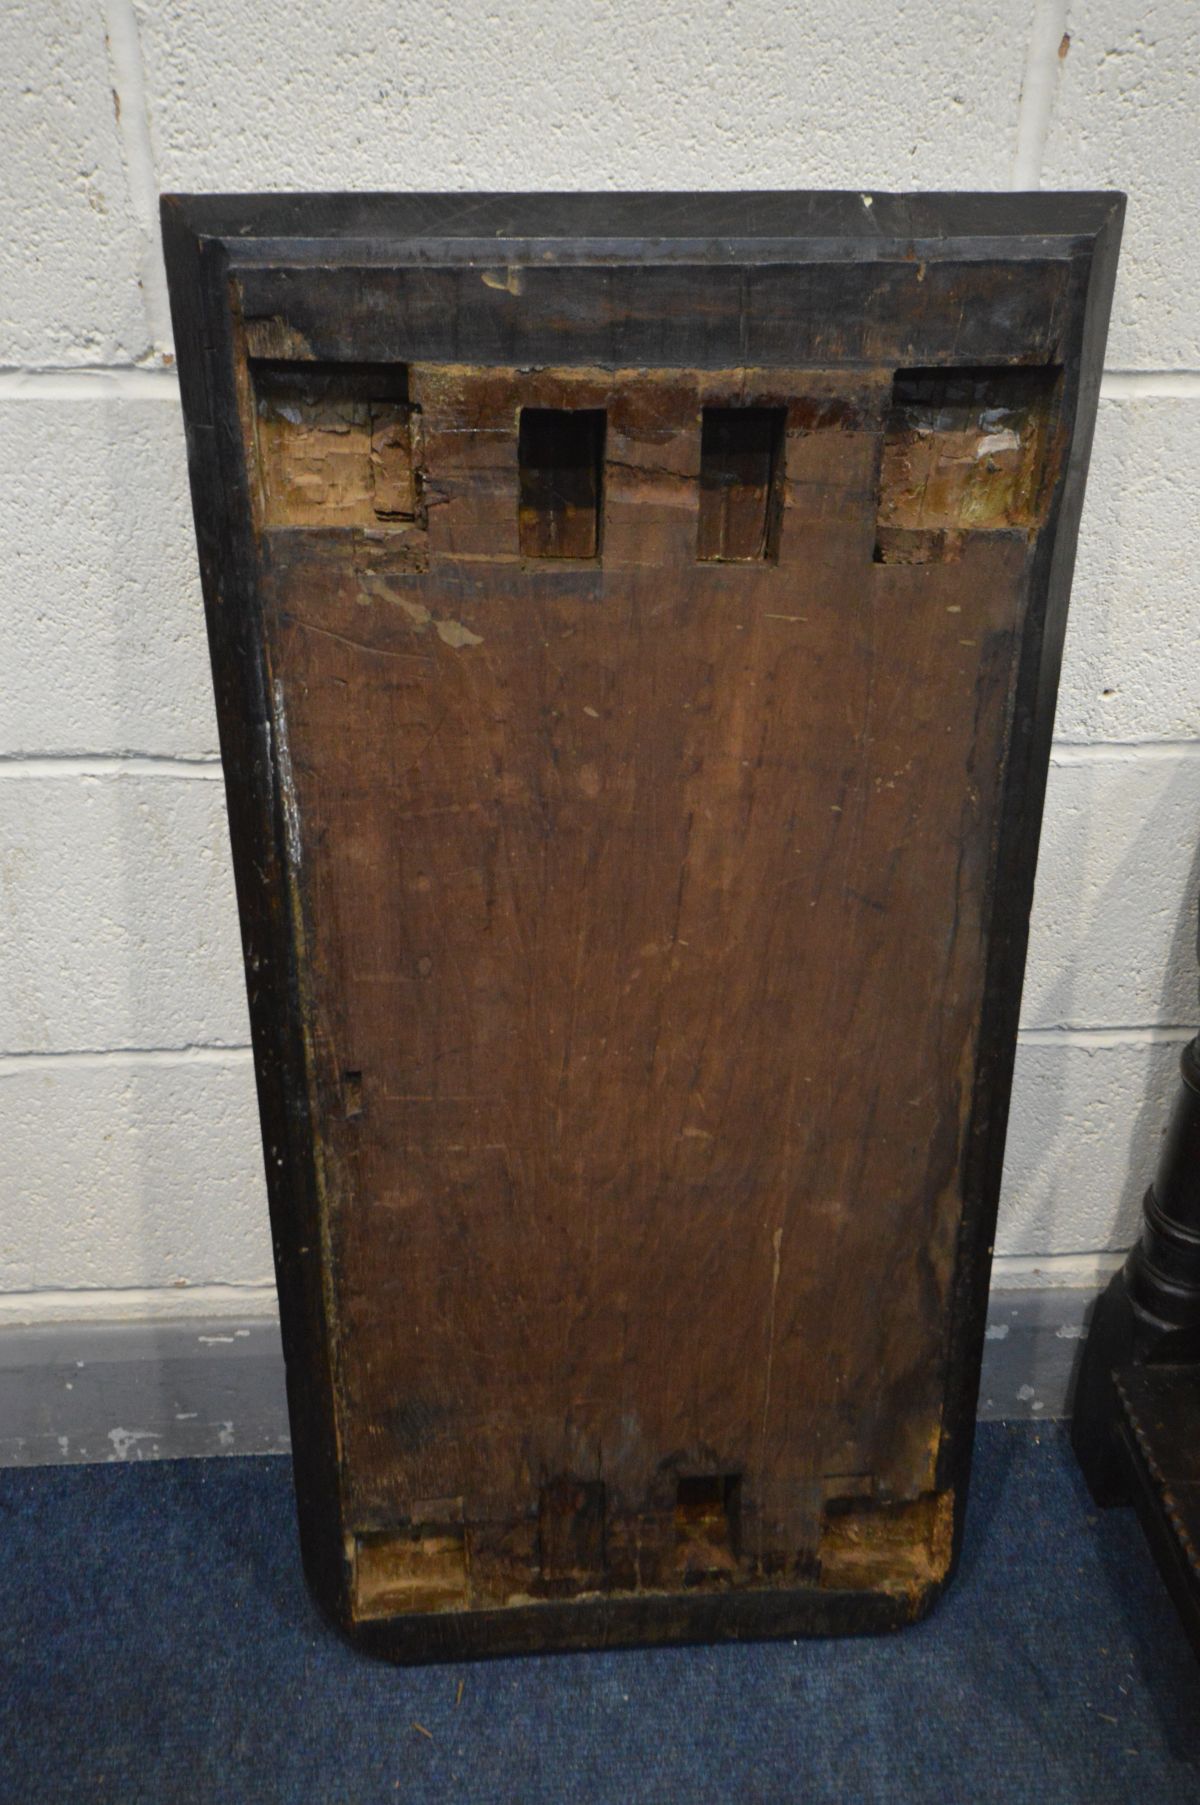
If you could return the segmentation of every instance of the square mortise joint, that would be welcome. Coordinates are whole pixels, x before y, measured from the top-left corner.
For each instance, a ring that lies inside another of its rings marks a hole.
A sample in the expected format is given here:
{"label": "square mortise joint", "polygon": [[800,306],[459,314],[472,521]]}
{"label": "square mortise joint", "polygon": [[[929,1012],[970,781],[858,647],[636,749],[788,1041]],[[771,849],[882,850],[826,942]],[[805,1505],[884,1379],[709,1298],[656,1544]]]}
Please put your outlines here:
{"label": "square mortise joint", "polygon": [[951,1559],[954,1523],[953,1492],[927,1493],[913,1500],[890,1501],[858,1495],[827,1498],[819,1547],[820,1585],[831,1589],[916,1592],[943,1579]]}
{"label": "square mortise joint", "polygon": [[741,1474],[736,1474],[681,1475],[677,1481],[675,1520],[677,1558],[682,1569],[684,1584],[689,1585],[732,1575],[736,1571],[740,1549]]}
{"label": "square mortise joint", "polygon": [[544,1580],[573,1580],[580,1588],[600,1586],[605,1574],[605,1535],[606,1489],[602,1481],[579,1481],[564,1477],[542,1486],[539,1497],[538,1527],[540,1568]]}
{"label": "square mortise joint", "polygon": [[412,525],[419,514],[419,481],[414,437],[419,412],[408,403],[407,367],[251,360],[259,482],[264,524],[269,527],[324,527]]}
{"label": "square mortise joint", "polygon": [[704,407],[702,416],[699,515],[697,558],[702,561],[745,562],[777,558],[782,507],[786,411],[783,407]]}
{"label": "square mortise joint", "polygon": [[419,1524],[395,1531],[361,1534],[354,1538],[353,1583],[354,1615],[360,1619],[389,1616],[407,1612],[426,1612],[466,1608],[468,1601],[468,1568],[465,1532],[461,1522]]}
{"label": "square mortise joint", "polygon": [[885,426],[880,470],[875,561],[888,564],[934,562],[951,555],[962,533],[1005,530],[1033,531],[1043,523],[1057,472],[1056,439],[1061,370],[1057,366],[1030,368],[970,368],[897,371]]}
{"label": "square mortise joint", "polygon": [[524,407],[520,414],[518,442],[519,476],[519,533],[521,554],[527,558],[592,559],[599,555],[606,415],[603,409],[574,410]]}

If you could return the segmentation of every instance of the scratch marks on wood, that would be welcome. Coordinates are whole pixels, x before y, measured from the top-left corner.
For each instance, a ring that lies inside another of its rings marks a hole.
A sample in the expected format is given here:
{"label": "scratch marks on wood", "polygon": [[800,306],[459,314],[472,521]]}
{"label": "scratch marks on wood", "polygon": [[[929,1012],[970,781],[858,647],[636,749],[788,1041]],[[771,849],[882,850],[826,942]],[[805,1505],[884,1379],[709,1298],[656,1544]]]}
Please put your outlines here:
{"label": "scratch marks on wood", "polygon": [[372,572],[365,572],[360,575],[360,582],[373,595],[396,607],[416,630],[422,632],[432,626],[443,643],[455,650],[483,644],[483,636],[476,633],[459,621],[450,618],[434,616],[428,607],[392,586],[386,579]]}
{"label": "scratch marks on wood", "polygon": [[781,1225],[773,1231],[772,1240],[773,1259],[771,1284],[767,1317],[767,1347],[764,1382],[759,1461],[759,1472],[766,1471],[766,1454],[774,1364],[777,1302],[781,1269],[781,1252],[784,1229]]}
{"label": "scratch marks on wood", "polygon": [[289,862],[294,872],[300,869],[302,858],[302,841],[299,812],[293,775],[282,680],[276,679],[273,686],[274,707],[273,711],[276,742],[276,760],[284,819],[285,839]]}

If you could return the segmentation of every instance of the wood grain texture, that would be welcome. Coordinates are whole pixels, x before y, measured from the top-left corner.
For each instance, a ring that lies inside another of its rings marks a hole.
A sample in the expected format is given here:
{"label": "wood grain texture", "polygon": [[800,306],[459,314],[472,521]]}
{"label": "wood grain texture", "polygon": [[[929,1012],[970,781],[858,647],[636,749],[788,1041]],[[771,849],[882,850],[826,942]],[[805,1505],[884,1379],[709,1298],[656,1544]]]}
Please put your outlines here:
{"label": "wood grain texture", "polygon": [[[611,1582],[668,1586],[677,1572],[675,1480],[680,1472],[741,1475],[744,1575],[816,1573],[825,1504],[867,1478],[871,1496],[917,1500],[934,1486],[945,1326],[983,965],[992,819],[1001,781],[1029,553],[1025,535],[970,539],[955,567],[889,570],[873,563],[877,444],[893,373],[855,374],[836,387],[818,373],[429,370],[417,365],[409,380],[423,423],[431,544],[428,570],[394,569],[386,539],[271,534],[267,632],[294,787],[329,1197],[349,1524],[356,1534],[414,1520],[416,1499],[460,1497],[474,1534],[471,1595],[486,1600],[539,1589],[526,1542],[542,1487],[555,1479],[604,1480]],[[698,563],[699,422],[706,399],[752,391],[795,398],[777,563]],[[586,577],[542,572],[514,544],[518,410],[531,405],[608,411],[604,564]],[[336,1103],[343,1071],[361,1072],[361,1110],[348,1122]]]}
{"label": "wood grain texture", "polygon": [[725,197],[379,197],[190,200],[165,216],[247,957],[307,1567],[322,1603],[363,1645],[404,1659],[627,1640],[892,1627],[927,1610],[949,1573],[961,1532],[987,1273],[1056,673],[1121,211],[1110,197],[893,197],[793,196]]}

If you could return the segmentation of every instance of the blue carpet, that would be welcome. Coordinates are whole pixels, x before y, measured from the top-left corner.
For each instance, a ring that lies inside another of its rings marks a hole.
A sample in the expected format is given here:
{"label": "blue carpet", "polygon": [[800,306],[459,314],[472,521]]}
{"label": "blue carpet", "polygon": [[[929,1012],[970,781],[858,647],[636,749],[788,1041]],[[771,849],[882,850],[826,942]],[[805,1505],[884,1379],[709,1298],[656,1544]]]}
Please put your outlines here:
{"label": "blue carpet", "polygon": [[1049,1426],[982,1427],[964,1562],[957,1583],[930,1621],[889,1639],[624,1652],[412,1669],[387,1668],[354,1654],[315,1616],[299,1573],[287,1460],[265,1458],[0,1471],[0,1798],[7,1802],[264,1801],[615,1801],[1008,1801],[1067,1802],[1200,1800],[1200,1677],[1130,1512],[1093,1511],[1061,1430]]}

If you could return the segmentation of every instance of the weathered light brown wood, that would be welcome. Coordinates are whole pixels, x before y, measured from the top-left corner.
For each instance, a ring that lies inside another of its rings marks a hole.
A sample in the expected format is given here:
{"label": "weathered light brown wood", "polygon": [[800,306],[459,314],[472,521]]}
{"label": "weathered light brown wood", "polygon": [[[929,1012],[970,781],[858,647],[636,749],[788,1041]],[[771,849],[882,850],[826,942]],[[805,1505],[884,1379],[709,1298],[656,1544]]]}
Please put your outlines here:
{"label": "weathered light brown wood", "polygon": [[414,519],[418,506],[414,468],[413,413],[407,403],[405,369],[313,369],[303,364],[263,361],[254,364],[254,420],[250,433],[264,525],[328,529]]}
{"label": "weathered light brown wood", "polygon": [[897,374],[883,440],[876,556],[883,562],[914,562],[954,555],[962,534],[1020,529],[1033,533],[1042,522],[1061,453],[1058,401],[1062,371],[1052,366],[1032,369],[902,371]]}

